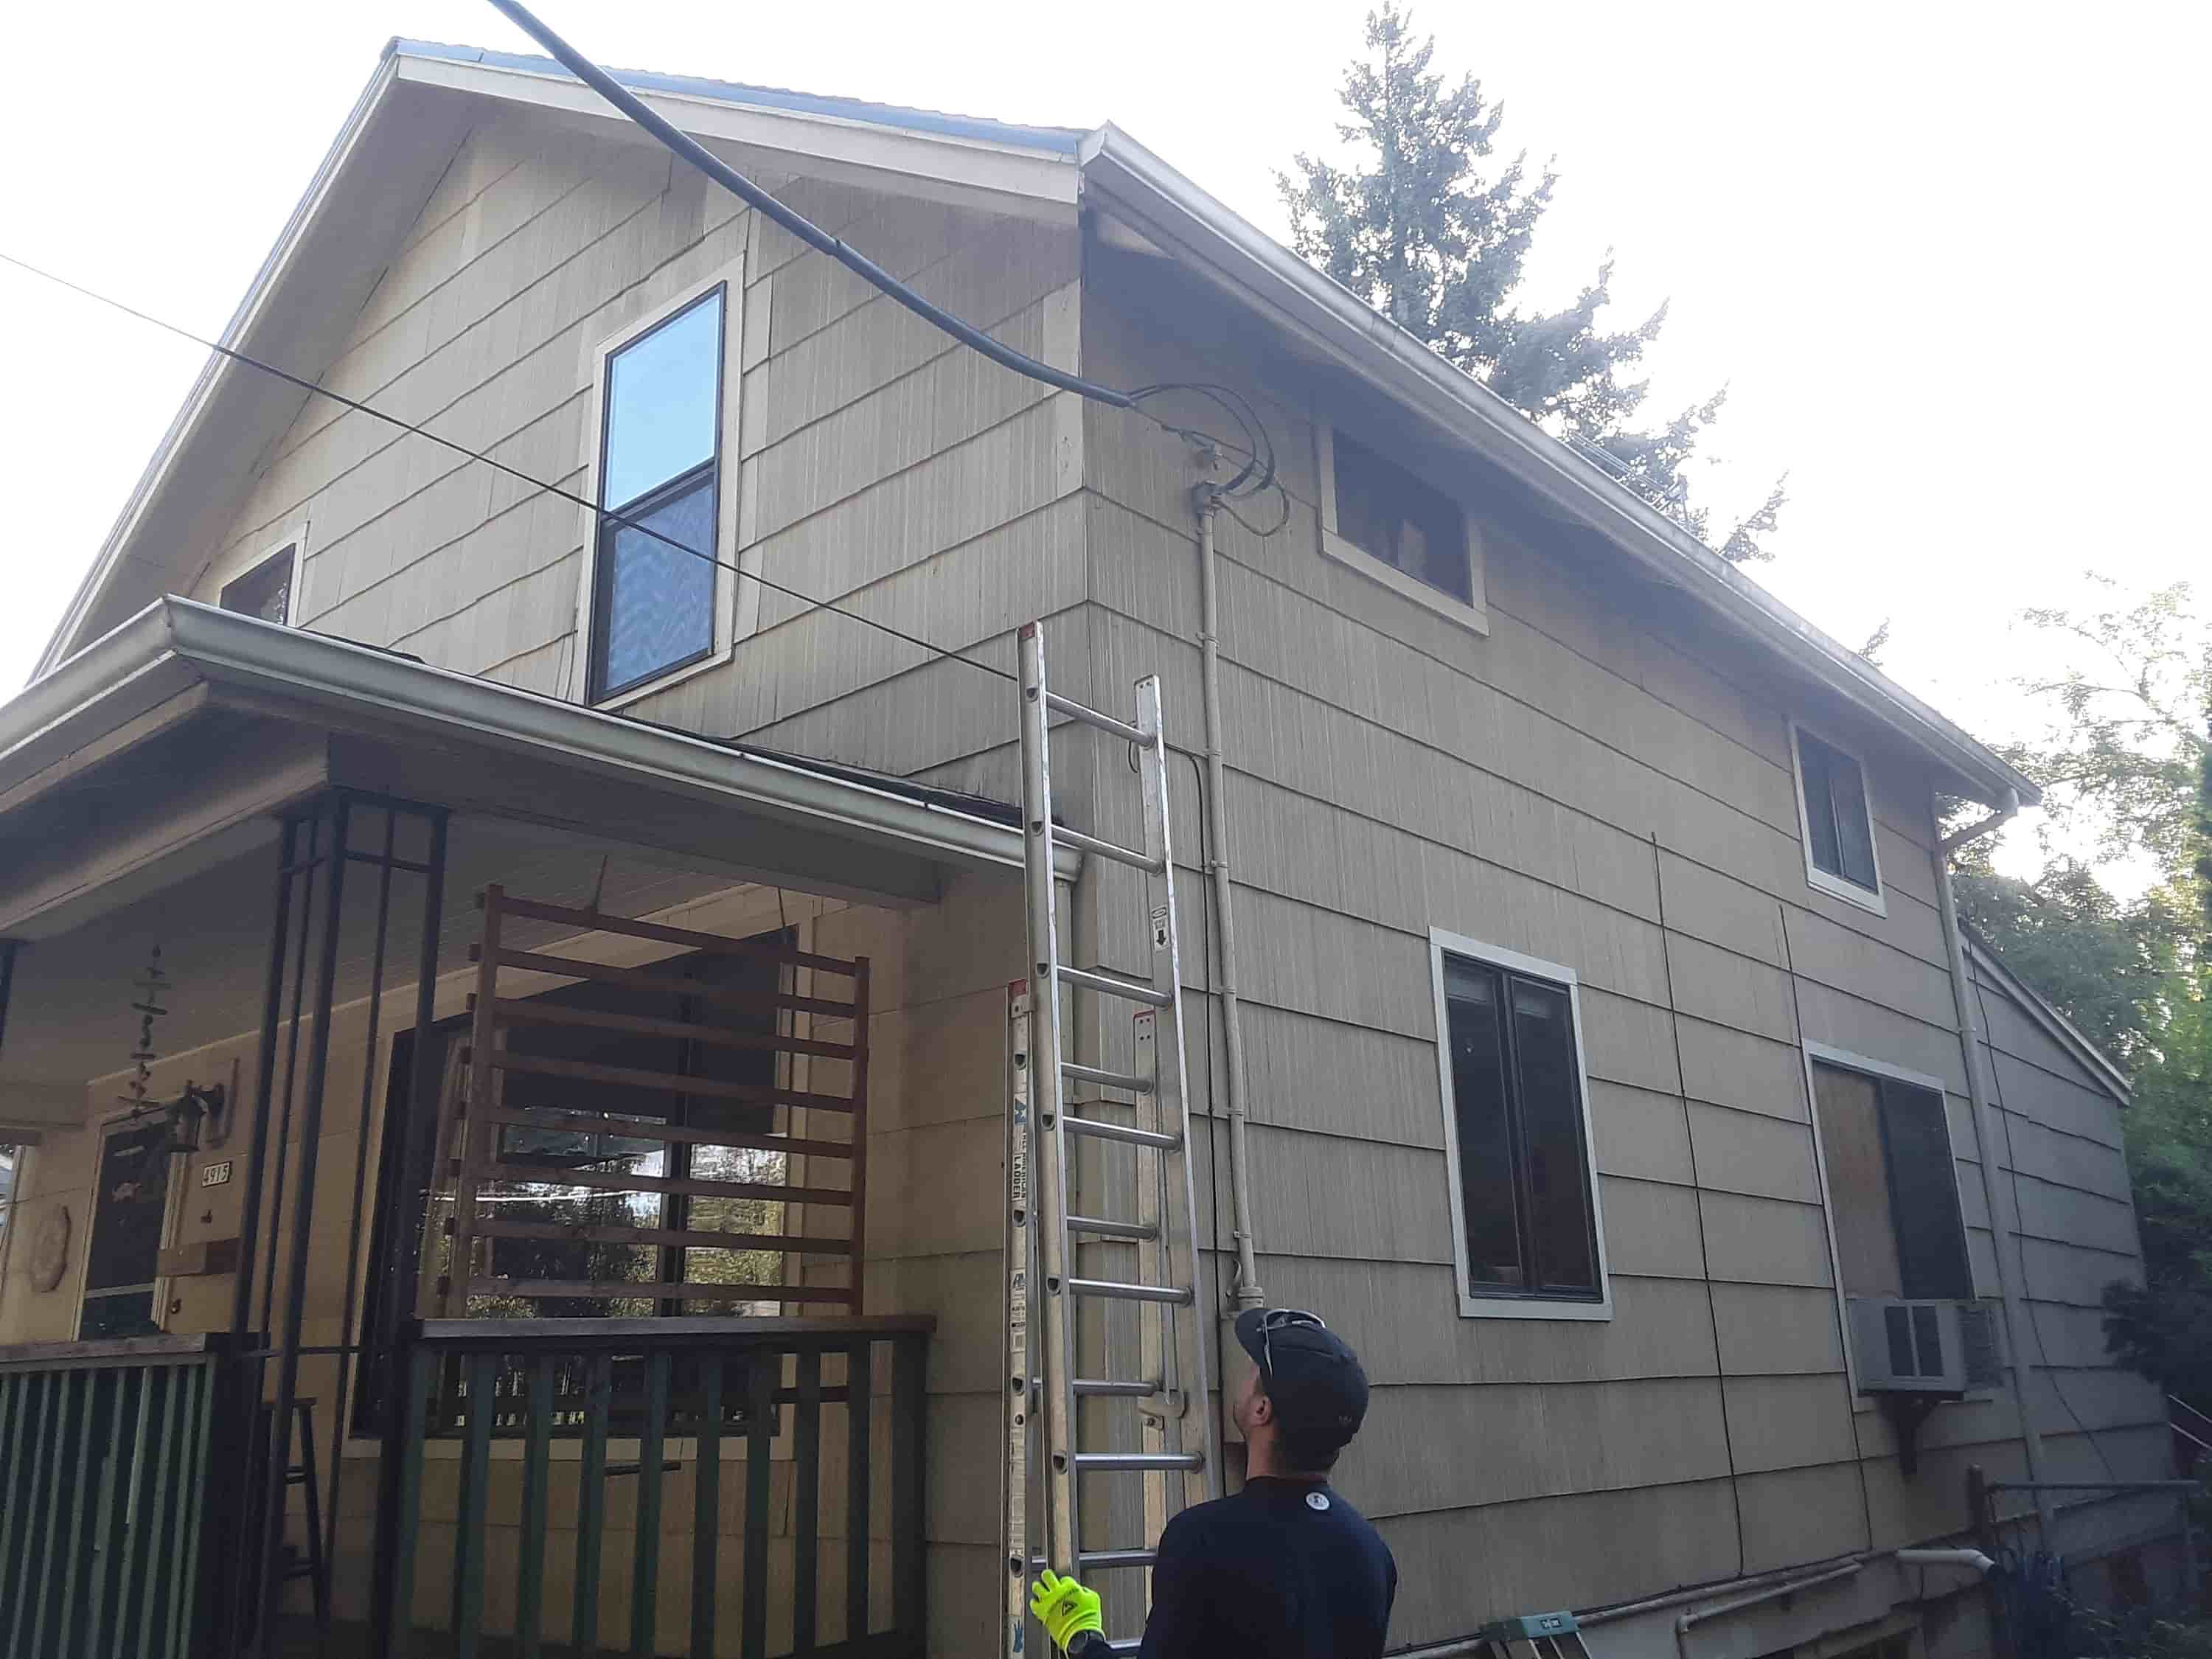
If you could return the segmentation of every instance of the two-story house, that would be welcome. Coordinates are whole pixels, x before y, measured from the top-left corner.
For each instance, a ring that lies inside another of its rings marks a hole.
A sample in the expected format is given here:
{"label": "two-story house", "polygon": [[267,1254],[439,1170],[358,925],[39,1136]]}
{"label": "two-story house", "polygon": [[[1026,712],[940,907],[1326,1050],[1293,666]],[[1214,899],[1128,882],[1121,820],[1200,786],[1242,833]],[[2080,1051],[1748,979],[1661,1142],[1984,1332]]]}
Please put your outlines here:
{"label": "two-story house", "polygon": [[[1171,738],[1201,757],[1213,712],[1226,787],[1173,768],[1203,1287],[1212,1313],[1252,1297],[1318,1310],[1366,1356],[1375,1400],[1340,1482],[1383,1530],[1404,1574],[1393,1643],[1439,1656],[1492,1619],[1571,1607],[1602,1655],[1976,1655],[1992,1644],[1979,1573],[1899,1549],[2041,1546],[2127,1583],[2179,1564],[2170,1494],[2016,1488],[2166,1474],[2160,1396],[2103,1356],[2099,1291],[2141,1271],[2113,1069],[1955,926],[1936,817],[1944,796],[2006,811],[2034,790],[1992,753],[1121,133],[1036,128],[660,75],[623,77],[659,113],[925,297],[1023,353],[1109,386],[1192,386],[1119,409],[994,363],[702,176],[546,59],[393,42],[0,730],[0,1139],[22,1147],[0,1277],[0,1646],[16,1655],[264,1651],[320,1619],[398,1651],[981,1656],[1000,1644],[1009,983],[1026,976],[1015,635],[1040,621],[1056,689],[1110,712],[1159,674]],[[1059,866],[1072,961],[1137,973],[1147,949],[1129,871],[1071,854]],[[1070,724],[1054,729],[1055,804],[1072,829],[1135,839],[1125,746]],[[1194,490],[1241,464],[1168,428],[1272,449],[1279,489],[1213,510]],[[1127,1044],[1127,1010],[1069,1004],[1077,1050],[1104,1064]]]}

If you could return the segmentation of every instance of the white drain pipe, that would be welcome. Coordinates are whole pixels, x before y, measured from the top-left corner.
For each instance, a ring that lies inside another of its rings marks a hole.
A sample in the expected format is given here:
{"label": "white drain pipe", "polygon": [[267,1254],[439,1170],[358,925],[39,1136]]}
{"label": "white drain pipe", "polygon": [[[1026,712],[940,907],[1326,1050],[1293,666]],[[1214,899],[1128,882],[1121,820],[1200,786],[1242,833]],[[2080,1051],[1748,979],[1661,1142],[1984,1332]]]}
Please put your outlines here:
{"label": "white drain pipe", "polygon": [[[1938,889],[1939,913],[1948,952],[1960,1040],[1965,1050],[1970,1097],[1978,1145],[1978,1169],[1991,1231],[2006,1330],[2008,1353],[2031,1485],[2044,1481],[2044,1447],[2033,1415],[2028,1385],[2032,1374],[2024,1347],[2030,1328],[2014,1253],[2020,1249],[2016,1226],[2008,1227],[2003,1218],[1996,1166],[2001,1139],[1984,1033],[1980,1030],[1963,936],[1957,912],[1949,857],[1957,848],[2000,829],[2020,811],[2018,792],[2007,790],[2002,804],[1990,816],[1940,840],[1933,855]],[[2033,1493],[2044,1548],[2053,1547],[2056,1514],[2047,1493],[2039,1489]]]}

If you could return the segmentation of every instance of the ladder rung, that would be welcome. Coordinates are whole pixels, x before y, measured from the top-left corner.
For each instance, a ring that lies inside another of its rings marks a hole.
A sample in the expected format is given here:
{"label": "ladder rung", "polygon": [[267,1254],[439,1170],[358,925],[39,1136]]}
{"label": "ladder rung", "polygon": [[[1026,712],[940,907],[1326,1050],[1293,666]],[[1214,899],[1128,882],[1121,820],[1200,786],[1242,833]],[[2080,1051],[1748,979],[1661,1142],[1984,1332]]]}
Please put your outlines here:
{"label": "ladder rung", "polygon": [[1179,1151],[1182,1144],[1179,1135],[1136,1128],[1062,1113],[1061,1123],[1069,1132],[1165,1151]]}
{"label": "ladder rung", "polygon": [[1151,748],[1155,741],[1154,737],[1126,722],[1048,690],[1045,698],[1048,708],[1143,748]]}
{"label": "ladder rung", "polygon": [[1143,983],[1063,965],[1057,969],[1060,978],[1071,984],[1160,1007],[1170,1006],[1172,1000],[1168,994]]}
{"label": "ladder rung", "polygon": [[1055,824],[1051,834],[1054,842],[1152,873],[1158,873],[1164,867],[1162,860],[1136,850],[1098,838],[1066,826]]}
{"label": "ladder rung", "polygon": [[[1152,1565],[1157,1559],[1157,1551],[1149,1548],[1133,1547],[1079,1552],[1077,1566],[1109,1569]],[[1032,1573],[1040,1571],[1050,1565],[1045,1557],[1034,1555],[1030,1559]]]}
{"label": "ladder rung", "polygon": [[1073,1294],[1117,1299],[1158,1302],[1187,1306],[1195,1300],[1190,1289],[1177,1286],[1071,1278],[1066,1280],[1067,1288]]}
{"label": "ladder rung", "polygon": [[1073,1392],[1079,1396],[1146,1398],[1159,1392],[1158,1385],[1153,1382],[1114,1379],[1096,1379],[1077,1378],[1073,1384]]}
{"label": "ladder rung", "polygon": [[1109,1638],[1105,1644],[1108,1653],[1115,1656],[1139,1654],[1144,1641],[1141,1636],[1121,1638]]}
{"label": "ladder rung", "polygon": [[1159,1230],[1152,1224],[1127,1222],[1107,1218],[1070,1215],[1066,1221],[1069,1231],[1090,1233],[1094,1236],[1130,1239],[1146,1243],[1158,1237]]}
{"label": "ladder rung", "polygon": [[1149,1566],[1156,1562],[1157,1553],[1153,1549],[1139,1547],[1079,1552],[1079,1565],[1085,1569],[1115,1569]]}
{"label": "ladder rung", "polygon": [[1107,1452],[1100,1453],[1077,1453],[1073,1461],[1078,1472],[1096,1473],[1170,1471],[1191,1471],[1203,1467],[1203,1459],[1194,1454]]}
{"label": "ladder rung", "polygon": [[1063,1076],[1072,1080],[1085,1081],[1137,1094],[1150,1094],[1154,1086],[1151,1079],[1070,1061],[1063,1061],[1060,1067]]}

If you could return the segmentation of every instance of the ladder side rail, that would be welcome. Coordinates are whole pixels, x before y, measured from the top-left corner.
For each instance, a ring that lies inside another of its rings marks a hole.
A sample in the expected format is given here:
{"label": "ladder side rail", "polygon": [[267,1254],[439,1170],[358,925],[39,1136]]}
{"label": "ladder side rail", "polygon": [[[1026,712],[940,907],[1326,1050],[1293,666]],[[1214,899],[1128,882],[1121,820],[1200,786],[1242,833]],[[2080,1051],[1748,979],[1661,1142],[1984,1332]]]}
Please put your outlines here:
{"label": "ladder side rail", "polygon": [[[1202,1267],[1198,1233],[1179,937],[1170,806],[1169,755],[1158,675],[1149,675],[1136,684],[1137,726],[1152,739],[1145,752],[1145,850],[1158,867],[1146,878],[1153,987],[1164,999],[1157,1024],[1155,1085],[1151,1099],[1158,1104],[1159,1128],[1180,1135],[1181,1203],[1183,1279],[1193,1293],[1187,1313],[1174,1316],[1170,1328],[1182,1401],[1182,1449],[1202,1459],[1196,1478],[1184,1480],[1184,1504],[1220,1496],[1219,1460],[1214,1441],[1206,1322],[1212,1310],[1201,1290]],[[1175,1240],[1166,1239],[1168,1261],[1174,1261]]]}
{"label": "ladder side rail", "polygon": [[1068,1150],[1061,1121],[1063,1109],[1058,926],[1053,868],[1054,843],[1047,673],[1041,625],[1031,622],[1020,630],[1021,728],[1031,1039],[1031,1102],[1037,1135],[1034,1143],[1043,1311],[1046,1522],[1043,1553],[1059,1572],[1076,1574],[1080,1542],[1077,1445],[1073,1311],[1066,1283],[1070,1273],[1067,1206]]}

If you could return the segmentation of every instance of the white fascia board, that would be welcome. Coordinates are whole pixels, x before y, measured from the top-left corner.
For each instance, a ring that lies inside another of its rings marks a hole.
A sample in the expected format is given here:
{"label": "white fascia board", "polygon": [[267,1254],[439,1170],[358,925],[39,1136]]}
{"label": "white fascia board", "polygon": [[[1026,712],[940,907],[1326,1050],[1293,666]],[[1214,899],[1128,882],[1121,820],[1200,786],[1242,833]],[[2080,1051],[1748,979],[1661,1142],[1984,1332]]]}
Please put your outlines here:
{"label": "white fascia board", "polygon": [[1668,584],[1680,588],[1919,749],[1992,804],[2013,789],[2027,805],[2041,799],[2036,786],[1968,734],[1802,617],[1733,566],[1483,386],[1238,216],[1110,124],[1089,136],[1080,149],[1085,197],[1159,246],[1174,250],[1198,271],[1392,400],[1414,409],[1601,533]]}
{"label": "white fascia board", "polygon": [[[116,723],[99,705],[157,666],[182,664],[199,679],[343,708],[374,710],[401,723],[466,735],[477,741],[729,800],[732,805],[964,865],[1024,868],[1024,840],[1018,828],[692,736],[414,661],[399,655],[231,613],[172,596],[156,602],[0,708],[0,761],[69,721]],[[1081,866],[1080,854],[1061,848],[1055,874],[1072,880]]]}
{"label": "white fascia board", "polygon": [[[166,482],[185,436],[196,427],[228,376],[258,372],[211,352],[37,662],[33,678],[45,675],[73,651],[76,633],[127,550],[149,501]],[[379,64],[218,340],[226,346],[242,349],[270,295],[325,203],[332,185],[397,77],[394,60],[387,58]]]}
{"label": "white fascia board", "polygon": [[[922,133],[821,112],[765,108],[672,91],[631,88],[632,93],[680,131],[694,137],[780,152],[874,175],[888,188],[902,180],[952,186],[1012,204],[1040,202],[1072,211],[1078,198],[1079,172],[1073,155],[960,135]],[[628,129],[628,120],[592,89],[556,67],[544,70],[402,54],[391,60],[403,79],[561,112],[597,118]]]}

